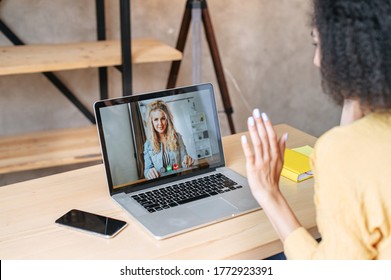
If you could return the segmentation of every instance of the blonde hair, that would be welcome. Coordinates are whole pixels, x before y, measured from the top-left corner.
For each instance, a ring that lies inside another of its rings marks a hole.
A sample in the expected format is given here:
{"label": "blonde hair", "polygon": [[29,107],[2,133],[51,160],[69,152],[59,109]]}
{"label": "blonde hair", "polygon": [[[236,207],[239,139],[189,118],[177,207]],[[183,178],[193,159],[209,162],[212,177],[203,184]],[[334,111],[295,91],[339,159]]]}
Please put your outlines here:
{"label": "blonde hair", "polygon": [[160,110],[165,114],[167,121],[167,126],[165,132],[165,136],[168,149],[172,151],[176,150],[178,146],[177,141],[177,134],[174,127],[173,122],[173,117],[166,103],[161,100],[158,100],[148,104],[147,119],[147,125],[148,137],[151,143],[152,147],[155,152],[160,152],[160,145],[159,136],[157,132],[154,128],[151,113],[155,111]]}

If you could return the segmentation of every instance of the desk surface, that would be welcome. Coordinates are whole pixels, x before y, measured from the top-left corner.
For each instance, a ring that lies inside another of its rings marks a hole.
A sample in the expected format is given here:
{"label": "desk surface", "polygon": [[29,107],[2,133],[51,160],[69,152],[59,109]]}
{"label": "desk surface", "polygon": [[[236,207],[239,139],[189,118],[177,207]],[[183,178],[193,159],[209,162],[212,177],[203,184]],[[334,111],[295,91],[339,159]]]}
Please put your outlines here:
{"label": "desk surface", "polygon": [[[264,213],[260,210],[161,241],[155,239],[133,220],[108,194],[104,172],[104,168],[101,164],[90,167],[11,185],[0,187],[0,259],[262,259],[282,251],[282,245]],[[53,222],[72,207],[125,220],[130,224],[114,239],[106,239],[60,227]],[[313,179],[296,184],[282,177],[280,182],[282,190],[301,223],[316,237],[318,236],[315,220],[315,212],[313,200]],[[245,176],[244,158],[240,144],[240,134],[223,137],[223,142],[227,166]],[[289,132],[288,147],[296,147],[308,144],[313,145],[317,139],[287,125],[276,125],[278,135]]]}

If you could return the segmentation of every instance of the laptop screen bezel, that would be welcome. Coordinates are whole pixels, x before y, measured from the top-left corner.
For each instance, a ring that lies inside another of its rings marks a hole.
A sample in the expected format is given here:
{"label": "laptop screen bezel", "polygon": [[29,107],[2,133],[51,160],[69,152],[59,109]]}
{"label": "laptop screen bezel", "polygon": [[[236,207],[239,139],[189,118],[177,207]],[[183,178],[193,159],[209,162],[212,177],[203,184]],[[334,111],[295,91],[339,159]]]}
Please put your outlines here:
{"label": "laptop screen bezel", "polygon": [[[178,180],[178,176],[182,179],[189,177],[191,177],[215,170],[217,168],[225,166],[225,162],[218,116],[213,87],[211,83],[202,84],[189,86],[157,91],[134,95],[103,100],[98,101],[94,103],[94,111],[99,137],[103,161],[105,169],[106,177],[110,195],[113,195],[120,192],[134,192]],[[114,188],[110,167],[104,134],[100,109],[121,104],[127,104],[152,99],[184,94],[194,92],[202,92],[207,91],[210,96],[214,120],[217,142],[220,155],[219,154],[220,161],[214,163],[207,166],[199,166],[191,172],[181,172],[160,178],[147,181],[136,185],[132,184],[119,188]]]}

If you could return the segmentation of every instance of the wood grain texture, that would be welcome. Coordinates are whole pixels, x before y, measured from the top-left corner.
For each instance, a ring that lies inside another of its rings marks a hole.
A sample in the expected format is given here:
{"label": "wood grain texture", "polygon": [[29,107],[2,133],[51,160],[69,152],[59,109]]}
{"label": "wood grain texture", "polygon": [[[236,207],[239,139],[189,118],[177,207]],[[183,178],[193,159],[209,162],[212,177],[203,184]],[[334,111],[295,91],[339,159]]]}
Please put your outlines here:
{"label": "wood grain texture", "polygon": [[[102,164],[90,167],[7,186],[0,188],[0,259],[159,259],[262,259],[282,251],[282,245],[263,211],[260,210],[205,227],[161,241],[156,240],[148,233],[109,196]],[[125,220],[130,224],[119,235],[112,239],[106,239],[75,231],[58,226],[53,221],[72,208],[76,208]],[[318,237],[313,199],[313,178],[298,184],[281,177],[281,188],[291,206],[301,222],[314,236]],[[240,133],[223,138],[225,154],[227,165],[240,173],[245,174],[244,158],[240,145]],[[276,128],[279,135],[289,131],[288,147],[295,147],[308,144],[313,145],[316,139],[309,135],[286,125],[277,125]]]}
{"label": "wood grain texture", "polygon": [[5,137],[0,138],[0,174],[29,170],[91,162],[101,161],[101,155],[96,126],[90,126],[81,128],[55,130]]}
{"label": "wood grain texture", "polygon": [[[121,50],[120,41],[95,41],[93,42],[86,42],[63,44],[11,46],[0,47],[0,75],[20,74],[77,69],[107,66],[115,66],[121,64]],[[134,39],[132,42],[132,62],[137,63],[160,62],[178,60],[182,59],[182,54],[174,48],[154,39]]]}

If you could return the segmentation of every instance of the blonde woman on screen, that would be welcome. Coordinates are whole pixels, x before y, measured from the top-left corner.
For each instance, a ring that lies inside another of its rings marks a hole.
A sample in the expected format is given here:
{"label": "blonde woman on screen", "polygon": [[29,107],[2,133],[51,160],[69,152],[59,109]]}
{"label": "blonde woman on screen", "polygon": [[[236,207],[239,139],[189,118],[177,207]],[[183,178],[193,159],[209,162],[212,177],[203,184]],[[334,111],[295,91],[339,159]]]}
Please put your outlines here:
{"label": "blonde woman on screen", "polygon": [[186,148],[181,135],[176,131],[173,122],[173,117],[166,103],[160,100],[157,100],[148,105],[147,115],[146,119],[147,123],[147,139],[144,145],[144,161],[145,165],[144,170],[144,174],[145,178],[150,179],[158,178],[164,173],[178,170],[192,166],[194,162],[193,158],[188,155]]}

